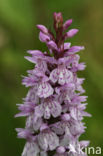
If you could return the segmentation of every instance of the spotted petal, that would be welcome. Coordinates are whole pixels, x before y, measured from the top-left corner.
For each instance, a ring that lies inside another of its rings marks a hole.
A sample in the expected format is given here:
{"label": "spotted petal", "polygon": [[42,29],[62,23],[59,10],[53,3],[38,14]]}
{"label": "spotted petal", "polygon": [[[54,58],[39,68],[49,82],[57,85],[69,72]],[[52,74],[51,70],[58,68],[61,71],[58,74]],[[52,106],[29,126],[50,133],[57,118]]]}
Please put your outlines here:
{"label": "spotted petal", "polygon": [[40,83],[40,84],[37,91],[37,95],[41,98],[43,97],[46,98],[53,94],[53,89],[49,83],[47,82],[42,82],[44,83]]}

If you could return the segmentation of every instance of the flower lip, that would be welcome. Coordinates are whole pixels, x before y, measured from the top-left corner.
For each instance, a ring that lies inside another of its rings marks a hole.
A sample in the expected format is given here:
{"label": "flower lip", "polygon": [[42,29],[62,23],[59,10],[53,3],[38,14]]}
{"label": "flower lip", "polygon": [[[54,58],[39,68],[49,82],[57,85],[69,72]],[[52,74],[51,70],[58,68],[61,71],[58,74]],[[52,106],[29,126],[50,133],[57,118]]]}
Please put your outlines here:
{"label": "flower lip", "polygon": [[59,146],[56,151],[57,151],[58,154],[63,154],[65,152],[65,148],[63,146]]}
{"label": "flower lip", "polygon": [[61,116],[61,119],[64,121],[69,121],[70,119],[70,115],[67,113],[65,113],[65,114]]}
{"label": "flower lip", "polygon": [[40,130],[41,132],[49,128],[47,124],[42,124],[40,128]]}

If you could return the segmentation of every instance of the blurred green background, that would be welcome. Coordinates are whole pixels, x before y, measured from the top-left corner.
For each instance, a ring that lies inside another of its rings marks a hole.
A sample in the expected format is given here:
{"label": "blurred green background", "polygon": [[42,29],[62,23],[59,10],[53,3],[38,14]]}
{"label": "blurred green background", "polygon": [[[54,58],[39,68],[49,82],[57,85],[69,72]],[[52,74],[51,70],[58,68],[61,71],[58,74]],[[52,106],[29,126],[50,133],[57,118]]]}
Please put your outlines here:
{"label": "blurred green background", "polygon": [[80,30],[78,34],[72,40],[71,38],[72,45],[84,45],[86,48],[86,50],[80,53],[81,57],[81,61],[86,61],[87,67],[85,71],[81,72],[81,77],[85,77],[86,79],[84,86],[86,90],[86,94],[89,96],[88,101],[87,111],[92,114],[92,118],[86,118],[85,120],[87,127],[86,133],[80,138],[85,139],[89,139],[91,142],[90,146],[100,146],[103,148],[103,90],[103,26],[103,0],[53,0],[0,0],[0,76],[0,127],[0,156],[20,156],[25,142],[24,140],[20,140],[16,138],[16,133],[14,129],[17,127],[24,127],[24,119],[15,119],[14,116],[18,111],[17,110],[16,103],[22,103],[22,98],[26,96],[27,90],[24,86],[21,85],[21,75],[25,75],[27,70],[33,68],[33,65],[25,60],[24,57],[26,55],[26,50],[31,49],[39,49],[43,51],[45,50],[46,46],[38,40],[38,31],[35,24],[43,24],[52,29],[52,15],[54,11],[61,11],[63,14],[65,20],[69,18],[73,18],[73,23],[71,28],[79,28]]}

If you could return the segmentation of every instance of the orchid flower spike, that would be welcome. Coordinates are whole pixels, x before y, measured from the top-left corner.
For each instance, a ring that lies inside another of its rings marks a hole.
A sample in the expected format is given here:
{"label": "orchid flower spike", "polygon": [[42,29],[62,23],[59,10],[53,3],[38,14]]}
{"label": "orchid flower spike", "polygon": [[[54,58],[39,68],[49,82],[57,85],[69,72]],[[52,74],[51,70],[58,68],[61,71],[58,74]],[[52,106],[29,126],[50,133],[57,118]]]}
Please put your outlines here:
{"label": "orchid flower spike", "polygon": [[[40,31],[39,36],[40,41],[46,43],[48,51],[44,52],[37,50],[29,50],[28,52],[31,56],[24,57],[29,61],[34,64],[34,68],[27,71],[28,75],[23,77],[22,84],[29,88],[27,95],[23,100],[23,104],[19,104],[17,105],[20,112],[15,117],[26,117],[26,123],[24,128],[17,128],[16,130],[18,134],[17,136],[20,138],[26,139],[26,143],[23,151],[21,156],[75,156],[79,155],[77,146],[80,144],[82,148],[88,146],[89,142],[87,141],[78,141],[81,134],[85,132],[85,127],[83,121],[85,116],[91,116],[89,113],[85,112],[86,106],[86,102],[87,96],[82,95],[85,91],[82,86],[84,78],[78,78],[77,72],[85,69],[85,63],[79,63],[80,57],[78,54],[79,51],[84,50],[84,46],[71,46],[71,42],[65,42],[66,39],[69,39],[78,33],[78,29],[71,29],[66,32],[66,31],[72,23],[72,18],[63,23],[63,18],[62,13],[54,13],[53,17],[54,19],[54,24],[55,35],[46,27],[42,25],[37,25],[37,27]],[[82,152],[82,156],[86,156],[86,154]]]}

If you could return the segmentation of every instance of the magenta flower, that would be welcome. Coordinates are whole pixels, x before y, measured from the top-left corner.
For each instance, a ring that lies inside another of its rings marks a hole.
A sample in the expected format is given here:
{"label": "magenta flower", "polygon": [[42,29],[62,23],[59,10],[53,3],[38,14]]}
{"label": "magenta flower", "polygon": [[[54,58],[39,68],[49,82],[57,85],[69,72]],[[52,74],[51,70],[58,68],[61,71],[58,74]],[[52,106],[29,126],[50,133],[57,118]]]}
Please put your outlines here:
{"label": "magenta flower", "polygon": [[[39,36],[40,42],[45,42],[48,48],[48,52],[42,52],[39,50],[29,50],[28,52],[31,56],[24,57],[30,62],[34,63],[34,69],[27,71],[28,75],[29,76],[23,77],[22,84],[26,86],[26,87],[30,87],[26,97],[23,100],[23,104],[17,104],[18,108],[20,112],[15,117],[26,116],[26,121],[25,128],[17,128],[16,130],[18,133],[18,137],[26,139],[26,143],[23,151],[22,156],[79,156],[78,150],[78,146],[85,148],[90,143],[87,141],[80,141],[79,138],[81,134],[85,132],[85,125],[82,121],[85,116],[91,116],[89,113],[85,112],[86,107],[87,103],[86,102],[87,96],[82,95],[85,91],[82,86],[84,78],[78,78],[77,72],[85,69],[85,63],[79,63],[80,57],[77,52],[84,50],[84,46],[71,46],[71,42],[65,42],[65,40],[70,38],[77,34],[78,29],[72,29],[67,32],[65,32],[72,23],[72,19],[68,20],[63,24],[63,18],[61,13],[54,13],[54,25],[55,35],[48,29],[42,25],[37,25],[37,27],[40,31]],[[81,156],[86,156],[86,154],[82,152]]]}

